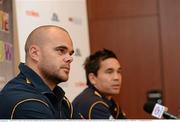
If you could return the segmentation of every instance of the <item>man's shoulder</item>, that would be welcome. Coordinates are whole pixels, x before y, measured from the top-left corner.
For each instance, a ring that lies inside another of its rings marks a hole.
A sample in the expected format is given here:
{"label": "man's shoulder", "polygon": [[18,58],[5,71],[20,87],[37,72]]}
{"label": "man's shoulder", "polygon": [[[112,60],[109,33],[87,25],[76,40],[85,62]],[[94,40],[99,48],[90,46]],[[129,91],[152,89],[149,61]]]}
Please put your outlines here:
{"label": "man's shoulder", "polygon": [[84,102],[84,100],[88,102],[90,102],[102,100],[101,96],[98,94],[98,92],[93,89],[92,89],[88,87],[89,88],[87,88],[77,96],[74,100],[74,101],[78,101],[83,100]]}
{"label": "man's shoulder", "polygon": [[108,112],[109,107],[102,97],[100,93],[94,89],[90,88],[88,88],[86,89],[78,96],[77,96],[73,102],[73,105],[77,111],[82,117],[82,118],[86,118],[87,119],[92,117],[90,116],[95,116],[93,115],[98,113],[95,113],[99,110]]}
{"label": "man's shoulder", "polygon": [[1,92],[1,96],[3,93],[4,97],[6,95],[10,96],[13,95],[17,96],[21,96],[26,95],[24,96],[29,95],[35,95],[37,94],[37,90],[33,88],[34,87],[30,85],[25,81],[27,80],[21,79],[20,79],[16,77],[16,78],[13,79],[8,82],[1,91],[0,94]]}
{"label": "man's shoulder", "polygon": [[26,83],[26,82],[22,80],[24,79],[20,79],[22,81],[18,81],[20,80],[16,78],[13,79],[7,83],[0,93],[0,106],[4,106],[3,105],[7,106],[8,103],[9,105],[10,106],[18,102],[19,101],[26,99],[34,98],[43,99],[43,96],[35,89],[31,86]]}
{"label": "man's shoulder", "polygon": [[[43,95],[31,86],[24,82],[23,79],[19,79],[15,78],[8,82],[5,87],[4,87],[0,93],[0,112],[1,110],[0,114],[0,118],[4,117],[8,119],[13,110],[16,110],[16,108],[20,108],[20,105],[22,108],[22,105],[28,107],[26,108],[30,108],[34,109],[31,107],[35,105],[33,104],[39,104],[43,106],[44,108],[48,107],[48,103],[46,99]],[[18,81],[21,80],[23,81]]]}
{"label": "man's shoulder", "polygon": [[106,104],[103,99],[101,95],[95,90],[90,88],[86,88],[84,91],[73,100],[73,106],[76,107],[85,109],[85,108],[89,109],[92,105],[99,104],[99,103],[102,104]]}

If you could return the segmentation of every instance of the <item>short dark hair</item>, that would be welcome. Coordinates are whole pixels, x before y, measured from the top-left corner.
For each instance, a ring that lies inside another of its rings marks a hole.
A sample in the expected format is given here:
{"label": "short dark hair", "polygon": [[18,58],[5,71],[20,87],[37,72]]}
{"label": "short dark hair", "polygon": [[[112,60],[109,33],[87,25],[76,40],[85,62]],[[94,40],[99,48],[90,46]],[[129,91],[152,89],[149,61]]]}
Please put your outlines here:
{"label": "short dark hair", "polygon": [[88,76],[91,72],[92,73],[97,76],[97,73],[100,67],[100,65],[101,61],[102,61],[109,58],[113,58],[118,59],[114,52],[110,50],[106,49],[102,49],[104,50],[100,50],[91,55],[87,57],[84,63],[84,68],[86,73],[87,85],[91,85],[91,82],[89,81]]}

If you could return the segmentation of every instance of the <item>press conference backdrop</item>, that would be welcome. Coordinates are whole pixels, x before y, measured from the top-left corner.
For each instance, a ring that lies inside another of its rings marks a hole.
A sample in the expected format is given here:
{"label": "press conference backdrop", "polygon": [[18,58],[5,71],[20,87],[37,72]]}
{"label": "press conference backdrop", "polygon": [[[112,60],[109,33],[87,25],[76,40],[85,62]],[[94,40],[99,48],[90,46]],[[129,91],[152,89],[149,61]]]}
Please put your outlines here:
{"label": "press conference backdrop", "polygon": [[12,12],[12,0],[0,0],[0,91],[2,88],[7,82],[9,80],[14,76],[13,67],[14,58],[13,53],[13,33]]}
{"label": "press conference backdrop", "polygon": [[15,0],[14,4],[15,4],[16,19],[17,23],[16,22],[17,30],[16,30],[19,43],[20,61],[23,62],[25,61],[25,56],[24,47],[25,41],[30,32],[35,28],[41,25],[48,24],[56,25],[64,27],[69,33],[73,41],[75,52],[74,59],[71,65],[70,77],[68,81],[66,83],[60,84],[66,92],[66,96],[71,100],[84,89],[86,85],[85,80],[85,73],[83,67],[83,63],[86,57],[89,55],[90,51],[89,43],[88,28],[87,14],[86,7],[86,0]]}

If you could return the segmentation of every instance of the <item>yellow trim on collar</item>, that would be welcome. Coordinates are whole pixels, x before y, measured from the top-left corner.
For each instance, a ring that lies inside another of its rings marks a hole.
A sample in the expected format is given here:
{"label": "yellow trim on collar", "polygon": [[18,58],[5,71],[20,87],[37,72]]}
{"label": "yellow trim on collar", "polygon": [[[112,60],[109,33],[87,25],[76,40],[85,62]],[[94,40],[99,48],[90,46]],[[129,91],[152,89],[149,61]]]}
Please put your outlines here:
{"label": "yellow trim on collar", "polygon": [[73,106],[72,105],[66,97],[63,97],[63,98],[66,102],[68,106],[71,111],[71,113],[70,117],[72,118],[73,114]]}
{"label": "yellow trim on collar", "polygon": [[27,84],[31,84],[31,81],[30,80],[26,78],[26,82]]}
{"label": "yellow trim on collar", "polygon": [[99,92],[95,91],[94,90],[94,94],[102,98],[101,94]]}

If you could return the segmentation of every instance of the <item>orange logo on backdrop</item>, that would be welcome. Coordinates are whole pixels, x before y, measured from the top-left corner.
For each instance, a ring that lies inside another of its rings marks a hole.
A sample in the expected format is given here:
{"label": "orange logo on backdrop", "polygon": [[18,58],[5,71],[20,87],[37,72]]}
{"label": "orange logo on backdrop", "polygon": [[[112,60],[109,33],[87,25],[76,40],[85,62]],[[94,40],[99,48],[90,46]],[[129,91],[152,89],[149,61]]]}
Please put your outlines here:
{"label": "orange logo on backdrop", "polygon": [[27,16],[39,17],[39,13],[33,10],[27,10],[26,13]]}
{"label": "orange logo on backdrop", "polygon": [[75,84],[75,86],[79,87],[83,87],[83,89],[86,85],[86,83],[82,81],[77,81]]}

